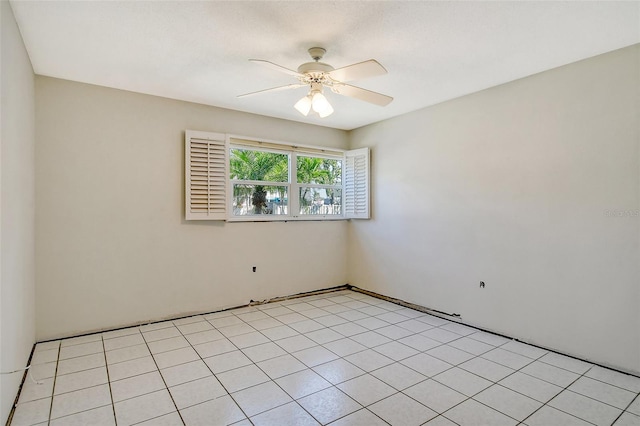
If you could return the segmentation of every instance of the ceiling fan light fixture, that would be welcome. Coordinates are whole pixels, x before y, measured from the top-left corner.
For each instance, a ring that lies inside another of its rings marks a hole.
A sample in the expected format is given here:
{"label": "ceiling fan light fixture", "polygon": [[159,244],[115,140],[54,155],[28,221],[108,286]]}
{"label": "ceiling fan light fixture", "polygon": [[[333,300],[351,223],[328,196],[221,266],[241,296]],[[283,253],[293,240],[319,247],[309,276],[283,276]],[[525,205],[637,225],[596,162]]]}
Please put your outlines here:
{"label": "ceiling fan light fixture", "polygon": [[308,115],[311,109],[312,105],[312,101],[311,96],[307,95],[299,100],[294,106],[295,109],[303,115],[306,116]]}
{"label": "ceiling fan light fixture", "polygon": [[324,118],[330,115],[334,112],[334,110],[331,105],[327,102],[327,109],[326,107],[324,111],[318,113],[320,118]]}

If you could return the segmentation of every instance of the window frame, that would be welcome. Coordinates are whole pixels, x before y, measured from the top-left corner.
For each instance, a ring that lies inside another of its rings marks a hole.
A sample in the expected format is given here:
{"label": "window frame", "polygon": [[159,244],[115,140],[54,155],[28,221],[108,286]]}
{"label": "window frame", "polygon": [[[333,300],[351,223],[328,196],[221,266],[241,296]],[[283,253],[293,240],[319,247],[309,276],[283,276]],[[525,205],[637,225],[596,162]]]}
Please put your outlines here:
{"label": "window frame", "polygon": [[[299,192],[301,187],[334,188],[341,190],[341,202],[343,202],[345,172],[344,168],[345,156],[345,150],[297,144],[232,135],[227,135],[227,150],[230,159],[232,149],[240,149],[287,154],[289,158],[288,182],[254,181],[231,179],[230,171],[227,178],[228,183],[227,190],[227,222],[270,222],[347,220],[344,207],[341,207],[341,215],[308,215],[292,212],[300,212]],[[233,190],[234,184],[251,184],[251,182],[259,182],[265,186],[287,186],[287,205],[288,215],[275,215],[271,214],[238,216],[233,213]],[[337,160],[341,161],[341,185],[312,184],[298,183],[297,178],[297,155],[303,156]]]}
{"label": "window frame", "polygon": [[[366,147],[352,150],[291,143],[230,134],[191,130],[185,130],[184,139],[184,219],[188,221],[210,220],[234,222],[330,221],[335,220],[370,219],[370,149]],[[258,181],[231,179],[230,167],[231,147],[288,154],[289,160],[288,180],[284,182]],[[256,182],[270,186],[287,186],[287,215],[275,215],[271,214],[238,216],[233,214],[233,184],[251,184]],[[297,183],[297,159],[298,155],[310,157],[341,160],[341,185]],[[300,191],[302,187],[339,189],[341,193],[340,198],[341,214],[300,214]]]}

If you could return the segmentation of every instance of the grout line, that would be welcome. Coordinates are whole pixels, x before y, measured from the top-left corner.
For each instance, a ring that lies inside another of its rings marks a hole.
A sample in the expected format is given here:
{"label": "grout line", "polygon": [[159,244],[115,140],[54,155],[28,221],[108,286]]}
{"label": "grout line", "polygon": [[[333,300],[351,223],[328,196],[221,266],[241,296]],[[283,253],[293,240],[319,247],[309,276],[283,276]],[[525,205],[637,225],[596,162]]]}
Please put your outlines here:
{"label": "grout line", "polygon": [[114,421],[116,425],[117,426],[117,419],[115,411],[115,404],[114,402],[112,390],[110,377],[108,365],[106,357],[106,350],[104,344],[104,338],[101,337],[101,340],[103,348],[103,355],[105,363],[104,367],[106,371],[107,377],[107,382],[109,387],[109,391],[111,400],[111,406],[114,418]]}
{"label": "grout line", "polygon": [[[180,418],[184,426],[186,424],[181,414],[173,397],[166,382],[156,361],[152,354],[151,354],[151,358],[153,361],[158,373],[160,376],[165,386],[165,390],[169,395]],[[146,340],[144,336],[145,335],[141,333],[144,341],[150,353],[152,352],[151,351]],[[151,419],[147,419],[145,420],[149,420]]]}

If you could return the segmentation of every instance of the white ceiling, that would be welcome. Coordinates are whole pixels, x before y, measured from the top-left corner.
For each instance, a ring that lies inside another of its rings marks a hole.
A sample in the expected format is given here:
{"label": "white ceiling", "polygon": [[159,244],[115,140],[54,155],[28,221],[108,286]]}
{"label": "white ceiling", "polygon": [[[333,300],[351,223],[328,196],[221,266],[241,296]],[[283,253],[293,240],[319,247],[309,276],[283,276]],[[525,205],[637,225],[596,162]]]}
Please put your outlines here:
{"label": "white ceiling", "polygon": [[[301,1],[297,2],[231,1],[36,1],[10,0],[36,74],[44,75],[343,129],[352,129],[569,63],[640,42],[640,2],[597,1],[593,2],[423,2]],[[316,116],[302,117],[292,105],[307,92],[304,88],[239,99],[235,95],[296,82],[292,77],[249,62],[249,58],[266,59],[292,69],[310,60],[306,50],[314,45],[328,49],[323,61],[337,68],[372,58],[376,59],[389,71],[386,75],[355,82],[358,86],[393,96],[395,101],[384,108],[331,93],[327,95],[335,110],[335,114],[323,119]]]}

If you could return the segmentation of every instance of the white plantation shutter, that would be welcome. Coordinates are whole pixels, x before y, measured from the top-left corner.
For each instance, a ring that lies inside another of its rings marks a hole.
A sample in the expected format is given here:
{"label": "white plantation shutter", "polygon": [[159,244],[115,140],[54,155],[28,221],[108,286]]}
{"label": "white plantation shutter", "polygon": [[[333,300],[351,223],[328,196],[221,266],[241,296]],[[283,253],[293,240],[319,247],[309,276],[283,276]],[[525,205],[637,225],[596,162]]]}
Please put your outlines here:
{"label": "white plantation shutter", "polygon": [[185,134],[185,171],[186,177],[185,200],[185,220],[226,220],[226,199],[228,167],[228,146],[226,142],[226,134],[212,133],[187,130]]}
{"label": "white plantation shutter", "polygon": [[370,219],[369,199],[370,195],[369,180],[370,169],[369,148],[362,148],[357,150],[345,151],[345,158],[344,204],[345,218],[364,219]]}

